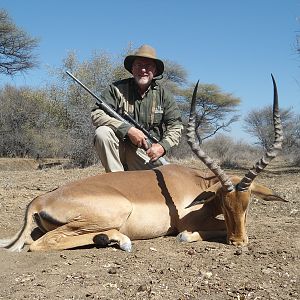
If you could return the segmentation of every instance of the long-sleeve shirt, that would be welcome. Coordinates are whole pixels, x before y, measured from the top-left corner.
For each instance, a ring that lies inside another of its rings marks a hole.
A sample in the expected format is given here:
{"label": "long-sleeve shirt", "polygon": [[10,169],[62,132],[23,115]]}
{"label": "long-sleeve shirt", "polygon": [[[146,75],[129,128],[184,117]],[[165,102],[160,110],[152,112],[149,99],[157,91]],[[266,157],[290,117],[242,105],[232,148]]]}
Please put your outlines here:
{"label": "long-sleeve shirt", "polygon": [[[111,84],[102,94],[102,99],[116,111],[121,114],[124,110],[130,114],[136,121],[158,139],[160,143],[166,151],[179,143],[183,126],[182,127],[181,113],[173,96],[154,79],[143,97],[138,93],[138,88],[133,78],[129,78]],[[123,122],[111,117],[102,110],[96,105],[91,114],[93,124],[97,127],[105,125],[111,127],[120,139],[124,139],[129,129],[132,125]]]}

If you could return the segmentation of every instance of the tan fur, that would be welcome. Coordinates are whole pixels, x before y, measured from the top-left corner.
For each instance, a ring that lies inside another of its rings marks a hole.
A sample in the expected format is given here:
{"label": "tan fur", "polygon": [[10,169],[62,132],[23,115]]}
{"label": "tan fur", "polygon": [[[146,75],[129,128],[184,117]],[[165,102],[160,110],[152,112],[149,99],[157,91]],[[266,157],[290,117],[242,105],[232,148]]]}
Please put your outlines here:
{"label": "tan fur", "polygon": [[[166,235],[178,235],[178,240],[190,242],[205,239],[218,238],[227,234],[228,242],[232,244],[239,245],[247,243],[246,226],[246,217],[251,191],[243,192],[224,192],[221,185],[216,177],[193,169],[177,165],[166,165],[150,171],[139,171],[111,173],[98,175],[70,183],[36,198],[28,205],[23,227],[19,233],[11,239],[0,240],[0,247],[6,248],[12,251],[20,251],[25,244],[30,244],[30,251],[59,250],[94,244],[98,237],[106,236],[108,243],[117,242],[122,250],[131,251],[131,240],[140,239],[148,239]],[[32,220],[33,214],[38,222],[42,231],[47,232],[36,240],[32,241],[31,232],[34,228]],[[255,184],[255,189],[262,195],[274,194],[268,189]],[[225,222],[215,217],[222,213],[225,217]],[[241,179],[232,177],[232,182],[237,182]],[[199,204],[202,200],[206,203]],[[185,208],[192,203],[191,207]]]}

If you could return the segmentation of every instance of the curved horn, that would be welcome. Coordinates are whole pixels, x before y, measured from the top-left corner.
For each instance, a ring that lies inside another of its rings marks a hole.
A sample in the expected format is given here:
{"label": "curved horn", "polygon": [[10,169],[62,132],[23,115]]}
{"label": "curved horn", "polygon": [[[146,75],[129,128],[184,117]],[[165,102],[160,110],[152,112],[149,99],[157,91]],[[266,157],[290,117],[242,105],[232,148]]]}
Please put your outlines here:
{"label": "curved horn", "polygon": [[282,125],[279,112],[278,97],[277,88],[275,80],[271,73],[273,84],[274,90],[273,113],[273,119],[275,136],[273,144],[270,148],[265,154],[248,172],[237,186],[237,189],[241,191],[246,191],[248,189],[255,178],[270,162],[270,161],[276,157],[278,153],[282,148],[283,134]]}
{"label": "curved horn", "polygon": [[217,176],[221,183],[227,190],[229,192],[231,191],[235,188],[229,178],[224,172],[218,165],[215,161],[210,158],[200,147],[195,141],[195,133],[196,111],[196,98],[199,81],[198,79],[196,86],[195,86],[192,98],[190,114],[189,121],[187,128],[187,140],[192,150],[203,163]]}

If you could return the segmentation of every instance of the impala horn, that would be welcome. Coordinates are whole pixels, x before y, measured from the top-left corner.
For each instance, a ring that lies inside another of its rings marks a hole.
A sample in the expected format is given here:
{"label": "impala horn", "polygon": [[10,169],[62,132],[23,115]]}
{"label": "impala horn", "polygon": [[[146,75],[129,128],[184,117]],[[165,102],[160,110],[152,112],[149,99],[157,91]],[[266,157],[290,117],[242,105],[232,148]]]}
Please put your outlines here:
{"label": "impala horn", "polygon": [[198,80],[193,92],[190,114],[187,129],[187,140],[192,150],[203,163],[217,176],[221,183],[224,188],[229,192],[235,189],[230,179],[224,172],[217,163],[206,154],[200,147],[196,142],[195,135],[196,112],[196,102],[199,80]]}
{"label": "impala horn", "polygon": [[273,84],[274,90],[273,113],[273,120],[275,136],[273,144],[270,148],[265,154],[248,172],[240,182],[237,187],[237,190],[242,191],[247,191],[253,181],[260,172],[270,163],[272,159],[274,159],[282,148],[283,132],[282,125],[279,112],[277,87],[275,80],[271,73]]}

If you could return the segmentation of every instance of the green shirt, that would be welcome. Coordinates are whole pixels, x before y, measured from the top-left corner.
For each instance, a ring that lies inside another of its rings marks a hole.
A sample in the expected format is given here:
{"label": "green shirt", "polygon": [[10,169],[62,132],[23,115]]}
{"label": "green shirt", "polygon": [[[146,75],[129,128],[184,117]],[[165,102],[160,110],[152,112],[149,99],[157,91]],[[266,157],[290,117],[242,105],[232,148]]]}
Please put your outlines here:
{"label": "green shirt", "polygon": [[[129,78],[111,84],[102,94],[102,99],[121,115],[124,110],[130,114],[137,122],[158,139],[160,143],[167,152],[172,146],[179,144],[182,128],[181,114],[174,98],[167,90],[160,85],[157,81],[153,80],[143,99],[138,91],[138,88],[133,78]],[[124,123],[111,123],[100,117],[96,118],[98,108],[96,107],[92,113],[92,119],[95,126],[107,125],[112,127],[119,138],[124,139],[131,125]]]}

